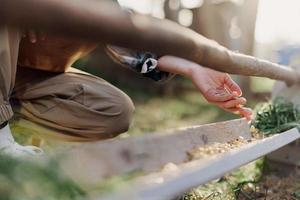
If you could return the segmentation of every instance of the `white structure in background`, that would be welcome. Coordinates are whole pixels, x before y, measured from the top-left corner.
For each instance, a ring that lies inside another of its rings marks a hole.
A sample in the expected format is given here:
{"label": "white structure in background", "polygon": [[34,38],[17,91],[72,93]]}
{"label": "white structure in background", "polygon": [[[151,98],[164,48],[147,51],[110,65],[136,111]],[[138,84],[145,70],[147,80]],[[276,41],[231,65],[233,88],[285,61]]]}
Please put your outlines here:
{"label": "white structure in background", "polygon": [[[294,66],[299,66],[300,62],[300,25],[299,21],[300,17],[300,0],[260,0],[258,10],[258,14],[257,18],[255,38],[256,42],[254,55],[258,57],[266,59],[274,62],[278,62],[282,64]],[[274,81],[263,79],[264,83],[263,85],[258,85],[259,90],[266,91],[271,91]],[[258,80],[261,78],[257,78],[254,80]]]}
{"label": "white structure in background", "polygon": [[300,17],[300,0],[261,0],[259,4],[258,16],[257,20],[256,33],[256,38],[257,42],[262,43],[273,43],[277,41],[281,41],[287,43],[300,43],[300,25],[299,21]]}

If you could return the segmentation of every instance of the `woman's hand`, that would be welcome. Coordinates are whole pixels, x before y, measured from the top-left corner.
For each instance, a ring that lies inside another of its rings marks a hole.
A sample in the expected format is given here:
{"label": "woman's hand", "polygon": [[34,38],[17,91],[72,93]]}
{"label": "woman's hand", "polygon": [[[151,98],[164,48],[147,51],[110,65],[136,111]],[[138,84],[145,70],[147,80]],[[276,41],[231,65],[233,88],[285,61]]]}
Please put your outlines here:
{"label": "woman's hand", "polygon": [[242,92],[239,86],[232,79],[227,73],[223,73],[199,66],[199,67],[193,69],[190,77],[194,84],[201,92],[208,102],[212,103],[229,112],[235,113],[247,118],[249,120],[251,120],[252,113],[251,109],[243,107],[247,101],[243,96],[242,98]]}
{"label": "woman's hand", "polygon": [[162,56],[158,61],[158,66],[160,70],[174,73],[183,75],[191,79],[198,90],[201,92],[208,102],[212,103],[229,112],[241,115],[251,121],[252,113],[251,109],[243,107],[246,103],[246,99],[242,97],[242,92],[240,88],[231,78],[227,73],[218,72],[201,66],[193,62],[180,58],[172,56]]}

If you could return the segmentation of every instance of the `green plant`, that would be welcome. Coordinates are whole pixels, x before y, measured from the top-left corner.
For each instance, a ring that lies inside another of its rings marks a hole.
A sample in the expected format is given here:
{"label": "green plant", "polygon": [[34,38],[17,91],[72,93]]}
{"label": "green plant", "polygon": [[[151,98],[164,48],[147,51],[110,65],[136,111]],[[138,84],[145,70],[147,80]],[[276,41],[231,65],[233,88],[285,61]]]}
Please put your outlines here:
{"label": "green plant", "polygon": [[281,97],[279,97],[272,102],[265,104],[261,107],[257,113],[256,117],[252,124],[263,134],[267,136],[285,131],[295,127],[300,128],[300,110],[298,106]]}

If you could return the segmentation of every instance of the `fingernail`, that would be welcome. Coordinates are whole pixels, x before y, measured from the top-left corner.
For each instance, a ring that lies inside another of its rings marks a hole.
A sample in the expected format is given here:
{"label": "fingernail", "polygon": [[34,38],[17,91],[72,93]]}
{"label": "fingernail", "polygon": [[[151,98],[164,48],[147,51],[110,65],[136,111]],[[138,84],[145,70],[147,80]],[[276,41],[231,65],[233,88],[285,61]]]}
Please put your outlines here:
{"label": "fingernail", "polygon": [[244,98],[241,98],[240,102],[242,103],[240,104],[246,104],[247,102],[248,101]]}
{"label": "fingernail", "polygon": [[235,91],[233,91],[232,94],[237,97],[240,95]]}

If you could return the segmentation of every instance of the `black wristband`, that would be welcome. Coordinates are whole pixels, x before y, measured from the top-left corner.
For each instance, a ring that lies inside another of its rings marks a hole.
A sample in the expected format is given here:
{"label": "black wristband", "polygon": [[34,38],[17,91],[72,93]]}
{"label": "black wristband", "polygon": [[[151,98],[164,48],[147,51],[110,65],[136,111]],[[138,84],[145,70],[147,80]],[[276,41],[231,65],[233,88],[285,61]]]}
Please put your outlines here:
{"label": "black wristband", "polygon": [[7,127],[8,121],[7,121],[5,122],[0,125],[0,129],[4,128],[6,125]]}
{"label": "black wristband", "polygon": [[159,58],[156,54],[149,52],[142,52],[136,51],[129,49],[115,46],[107,45],[106,47],[106,51],[111,58],[115,61],[123,66],[141,74],[145,77],[146,77],[161,83],[167,81],[173,77],[174,77],[174,74],[167,72],[161,71],[157,68],[158,62],[158,58]]}

